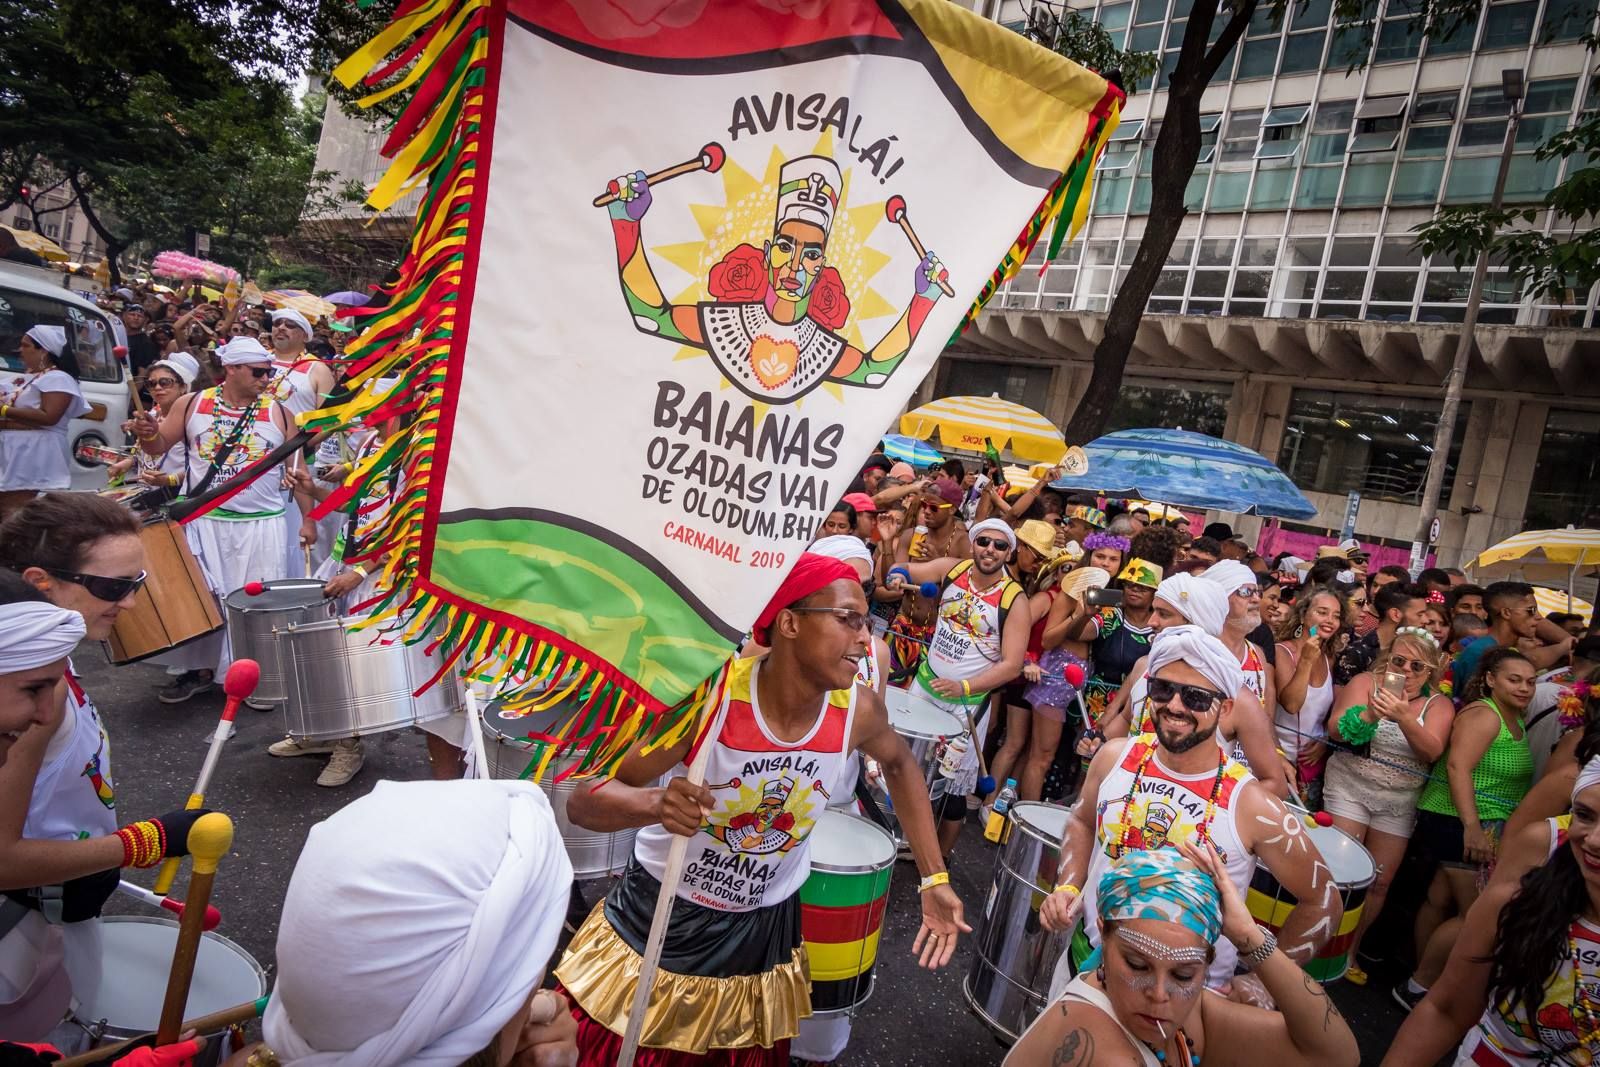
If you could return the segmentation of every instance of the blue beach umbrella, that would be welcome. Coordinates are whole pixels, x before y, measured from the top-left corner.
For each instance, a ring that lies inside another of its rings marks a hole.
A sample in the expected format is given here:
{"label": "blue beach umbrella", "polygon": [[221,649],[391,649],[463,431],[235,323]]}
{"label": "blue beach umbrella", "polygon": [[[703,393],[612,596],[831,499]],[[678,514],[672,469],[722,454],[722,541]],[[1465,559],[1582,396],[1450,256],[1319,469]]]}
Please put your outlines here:
{"label": "blue beach umbrella", "polygon": [[885,454],[892,459],[908,463],[920,471],[931,465],[942,461],[943,457],[937,450],[927,443],[905,435],[887,435],[882,438]]}
{"label": "blue beach umbrella", "polygon": [[1260,454],[1235,443],[1189,431],[1151,428],[1123,430],[1102,436],[1083,447],[1089,463],[1083,475],[1069,475],[1051,483],[1051,488],[1095,492],[1114,497],[1136,496],[1200,510],[1210,509],[1292,519],[1311,519],[1318,510],[1275,465]]}

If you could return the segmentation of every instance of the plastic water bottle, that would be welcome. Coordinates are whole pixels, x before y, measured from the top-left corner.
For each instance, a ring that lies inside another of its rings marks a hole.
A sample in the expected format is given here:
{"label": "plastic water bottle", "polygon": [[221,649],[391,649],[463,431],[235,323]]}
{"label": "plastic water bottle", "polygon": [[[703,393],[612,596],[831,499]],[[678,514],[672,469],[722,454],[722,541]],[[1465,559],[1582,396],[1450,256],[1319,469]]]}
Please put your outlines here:
{"label": "plastic water bottle", "polygon": [[993,805],[985,830],[985,838],[997,844],[1001,840],[1009,808],[1017,800],[1016,779],[1008,778]]}

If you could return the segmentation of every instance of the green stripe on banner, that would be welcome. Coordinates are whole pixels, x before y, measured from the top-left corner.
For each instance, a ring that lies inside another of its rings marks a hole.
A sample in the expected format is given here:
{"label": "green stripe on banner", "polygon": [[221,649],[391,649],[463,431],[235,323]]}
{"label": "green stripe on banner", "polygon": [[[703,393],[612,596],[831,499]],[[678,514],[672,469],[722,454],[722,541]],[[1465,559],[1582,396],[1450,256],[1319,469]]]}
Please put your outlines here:
{"label": "green stripe on banner", "polygon": [[653,694],[688,693],[725,663],[733,647],[643,563],[599,540],[564,526],[529,519],[471,519],[439,522],[430,579],[456,596],[509,616],[533,620],[619,669]]}
{"label": "green stripe on banner", "polygon": [[812,872],[800,890],[801,905],[813,905],[831,908],[842,908],[860,905],[876,900],[886,894],[891,872],[888,868],[872,872],[857,874],[843,874],[819,870],[813,867]]}

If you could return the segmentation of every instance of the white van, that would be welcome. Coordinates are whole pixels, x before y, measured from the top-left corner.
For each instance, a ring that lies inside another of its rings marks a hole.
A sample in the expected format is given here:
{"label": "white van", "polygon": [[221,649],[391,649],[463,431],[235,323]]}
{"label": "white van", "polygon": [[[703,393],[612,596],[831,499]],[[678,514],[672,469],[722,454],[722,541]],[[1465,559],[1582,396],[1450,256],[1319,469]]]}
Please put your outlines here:
{"label": "white van", "polygon": [[92,303],[91,298],[50,280],[49,275],[61,278],[60,274],[0,261],[0,369],[0,373],[19,373],[24,369],[19,356],[20,339],[29,328],[41,324],[65,327],[80,368],[80,389],[92,408],[86,415],[71,421],[68,436],[72,490],[96,490],[106,488],[106,473],[103,464],[86,464],[76,457],[81,445],[124,447],[125,437],[120,427],[129,415],[129,391],[123,366],[115,354],[115,337],[110,316]]}

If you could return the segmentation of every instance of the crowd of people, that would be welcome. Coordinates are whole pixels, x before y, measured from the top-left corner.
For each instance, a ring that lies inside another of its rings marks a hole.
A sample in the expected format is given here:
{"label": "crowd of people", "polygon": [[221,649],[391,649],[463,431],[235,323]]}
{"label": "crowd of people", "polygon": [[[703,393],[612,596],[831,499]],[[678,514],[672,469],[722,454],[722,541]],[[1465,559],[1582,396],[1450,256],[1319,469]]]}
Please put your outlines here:
{"label": "crowd of people", "polygon": [[[547,802],[532,785],[389,782],[314,830],[289,888],[263,1045],[239,1052],[236,1063],[612,1063],[627,1026],[652,913],[678,837],[699,856],[676,885],[661,972],[643,1022],[644,1064],[828,1062],[843,1053],[850,1025],[813,1021],[798,892],[810,869],[808,831],[824,808],[856,809],[886,794],[920,881],[921,925],[913,950],[925,967],[947,965],[969,924],[947,867],[964,826],[1013,798],[1072,804],[1055,883],[1038,906],[1042,926],[1072,937],[1042,1016],[1010,1052],[1011,1063],[1356,1063],[1356,1042],[1319,983],[1300,977],[1340,926],[1344,892],[1306,819],[1338,829],[1369,855],[1376,873],[1348,942],[1348,982],[1366,984],[1374,960],[1410,968],[1393,995],[1411,1013],[1389,1061],[1429,1063],[1459,1042],[1474,1064],[1569,1062],[1600,1039],[1600,991],[1585,983],[1583,947],[1600,943],[1600,719],[1591,699],[1600,636],[1577,615],[1540,616],[1531,586],[1505,580],[1480,588],[1452,569],[1373,568],[1358,542],[1325,546],[1313,560],[1261,556],[1221,522],[1194,531],[1183,513],[1050,489],[1055,472],[1009,487],[998,469],[949,460],[921,470],[874,453],[756,623],[702,741],[631,752],[607,788],[575,794],[567,816],[595,832],[638,829],[633,858],[557,959],[551,918],[572,883]],[[194,810],[118,825],[107,732],[69,657],[81,639],[105,639],[147,578],[140,524],[120,501],[24,480],[0,485],[0,1037],[49,1035],[68,998],[91,995],[99,979],[97,918],[121,871],[184,855]],[[397,426],[356,427],[311,451],[284,449],[300,416],[334,390],[337,347],[301,314],[112,293],[145,405],[125,426],[133,448],[109,473],[167,498],[200,495],[274,453],[282,464],[185,526],[187,542],[218,600],[251,582],[313,575],[354,614],[379,597],[382,563],[358,552],[401,487],[375,479],[350,509],[319,520],[317,507]],[[62,331],[35,326],[22,346],[30,380],[0,408],[0,432],[51,446],[6,444],[6,478],[66,444],[39,433],[72,417],[73,374]],[[233,658],[225,631],[168,652],[158,699],[179,704],[213,688]],[[914,699],[962,724],[945,743],[938,789],[931,791],[888,707]],[[273,744],[273,756],[328,755],[319,785],[344,786],[362,769],[360,740]],[[428,908],[438,916],[412,945],[348,901],[375,892],[383,909]],[[461,776],[464,722],[424,723],[436,778]],[[1244,903],[1259,867],[1294,901],[1268,930]],[[475,958],[461,935],[527,944],[513,967]],[[738,826],[717,821],[730,789],[763,798]],[[414,807],[414,840],[373,830]],[[444,879],[424,849],[458,858],[462,877]],[[735,833],[764,841],[757,873]],[[802,790],[788,769],[801,759],[818,788]]]}

